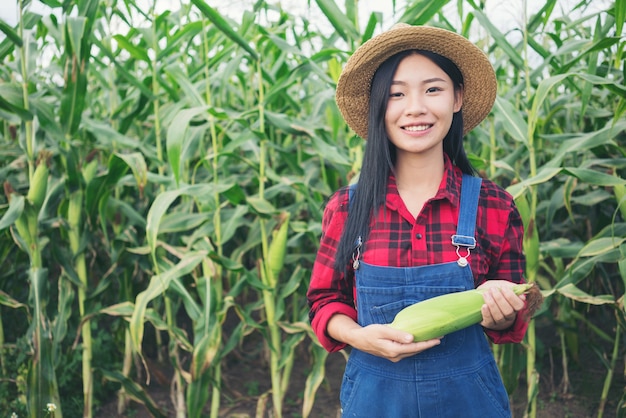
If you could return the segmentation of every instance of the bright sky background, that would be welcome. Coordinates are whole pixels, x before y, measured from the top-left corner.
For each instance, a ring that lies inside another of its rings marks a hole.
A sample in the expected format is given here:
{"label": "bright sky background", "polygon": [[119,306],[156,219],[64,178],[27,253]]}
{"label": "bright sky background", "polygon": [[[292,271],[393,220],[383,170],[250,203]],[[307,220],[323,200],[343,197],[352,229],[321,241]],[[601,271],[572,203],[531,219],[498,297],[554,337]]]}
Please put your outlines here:
{"label": "bright sky background", "polygon": [[[519,23],[522,15],[523,5],[527,4],[529,14],[539,9],[544,2],[543,0],[510,0],[506,1],[494,0],[487,0],[486,5],[488,14],[499,27],[504,28],[512,23]],[[392,1],[386,0],[359,0],[358,6],[364,20],[373,11],[379,11],[383,13],[385,27],[389,27],[393,22]],[[208,4],[222,12],[232,16],[242,10],[250,9],[255,0],[209,0]],[[312,21],[317,11],[321,15],[315,4],[315,0],[281,0],[282,7],[294,13],[305,15]],[[14,26],[18,20],[17,7],[17,0],[0,0],[0,18]],[[178,8],[181,0],[156,0],[158,9]],[[33,0],[31,6],[32,10],[46,13],[46,7],[37,1]],[[610,1],[604,0],[595,0],[592,7],[599,9],[605,8]],[[557,8],[576,4],[579,0],[560,0]],[[396,0],[397,5],[404,5],[407,0]],[[452,1],[446,7],[456,8],[456,2]],[[306,5],[310,2],[316,7],[310,8]],[[146,4],[150,4],[150,0],[145,0]],[[344,3],[339,0],[338,5]],[[452,15],[457,15],[455,10]],[[558,9],[557,15],[561,13]]]}
{"label": "bright sky background", "polygon": [[[527,14],[531,15],[538,10],[544,4],[544,0],[486,0],[486,13],[490,18],[493,24],[506,34],[511,28],[520,27],[522,19],[524,6],[527,10]],[[315,23],[319,21],[321,25],[330,25],[317,6],[314,0],[274,0],[273,3],[280,3],[284,8],[292,13],[306,17],[310,22]],[[363,28],[369,16],[374,10],[383,13],[383,28],[388,29],[400,15],[399,12],[394,18],[391,0],[359,0],[358,5]],[[256,0],[207,0],[208,4],[237,21],[237,15],[243,10],[250,10]],[[17,4],[18,0],[0,0],[0,18],[14,27],[18,20]],[[187,0],[136,0],[141,3],[145,3],[147,11],[152,1],[156,1],[157,13],[169,9],[178,9],[181,2]],[[554,12],[554,16],[561,16],[570,11],[570,9],[581,0],[559,0]],[[608,0],[594,0],[591,7],[584,12],[585,16],[595,11],[605,10],[612,1]],[[32,11],[44,14],[48,13],[47,6],[43,5],[37,0],[32,0],[30,7]],[[451,1],[445,8],[451,9],[449,15],[453,17],[457,16],[456,7],[456,1]],[[397,8],[401,9],[410,0],[396,0]],[[336,0],[339,5],[343,4],[343,0]],[[4,37],[0,32],[0,40]],[[508,35],[515,36],[516,32]],[[308,7],[309,2],[313,7]],[[576,16],[570,16],[573,20]]]}

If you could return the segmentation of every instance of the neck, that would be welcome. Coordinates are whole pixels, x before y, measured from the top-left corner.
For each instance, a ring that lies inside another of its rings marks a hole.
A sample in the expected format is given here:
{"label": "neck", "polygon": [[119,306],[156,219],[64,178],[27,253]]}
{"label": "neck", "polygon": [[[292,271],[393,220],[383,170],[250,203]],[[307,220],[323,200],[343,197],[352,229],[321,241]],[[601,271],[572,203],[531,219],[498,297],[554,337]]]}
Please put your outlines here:
{"label": "neck", "polygon": [[439,157],[421,158],[398,158],[396,163],[395,170],[396,182],[399,189],[407,189],[418,190],[438,188],[442,180],[445,166],[443,155],[439,155]]}

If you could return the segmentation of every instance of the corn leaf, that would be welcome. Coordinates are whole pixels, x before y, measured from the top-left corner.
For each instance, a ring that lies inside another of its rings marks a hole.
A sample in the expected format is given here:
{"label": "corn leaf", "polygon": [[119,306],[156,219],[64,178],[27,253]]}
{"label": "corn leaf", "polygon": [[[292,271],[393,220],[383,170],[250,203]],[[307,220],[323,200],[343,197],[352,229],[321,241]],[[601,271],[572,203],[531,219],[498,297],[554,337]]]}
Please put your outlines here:
{"label": "corn leaf", "polygon": [[528,125],[530,129],[528,134],[529,138],[533,136],[537,121],[540,115],[539,110],[543,104],[548,94],[553,87],[560,84],[569,74],[560,74],[541,81],[538,86],[533,99],[531,109],[529,113],[529,118]]}
{"label": "corn leaf", "polygon": [[48,279],[47,269],[32,267],[28,272],[31,285],[31,293],[34,304],[33,309],[33,319],[30,341],[37,355],[30,363],[27,380],[29,389],[34,391],[27,399],[30,411],[45,411],[47,404],[51,403],[57,405],[58,412],[62,417],[61,404],[58,389],[54,364],[53,345],[53,340],[50,330],[49,321],[45,309],[46,296],[45,291],[45,285]]}
{"label": "corn leaf", "polygon": [[189,316],[192,321],[196,322],[201,319],[203,311],[202,307],[198,303],[187,287],[181,281],[179,277],[176,277],[171,280],[170,285],[170,289],[177,294],[181,298],[179,299],[185,307],[185,310]]}
{"label": "corn leaf", "polygon": [[480,9],[475,9],[473,13],[481,24],[493,38],[497,46],[502,49],[511,62],[513,66],[520,68],[524,68],[524,60],[518,51],[510,44],[506,38],[485,14]]}
{"label": "corn leaf", "polygon": [[589,169],[570,167],[564,167],[562,172],[570,174],[583,182],[590,184],[602,186],[622,186],[626,185],[626,181],[613,175],[611,175],[598,171]]}
{"label": "corn leaf", "polygon": [[15,309],[20,308],[24,308],[28,309],[28,305],[22,303],[13,298],[8,294],[0,289],[0,305]]}
{"label": "corn leaf", "polygon": [[374,34],[375,30],[378,25],[382,24],[383,20],[383,14],[380,12],[372,12],[370,15],[363,33],[362,37],[362,41],[364,42],[370,39]]}
{"label": "corn leaf", "polygon": [[560,166],[565,157],[570,154],[592,149],[601,146],[607,145],[616,146],[615,139],[618,135],[626,129],[626,121],[619,120],[614,123],[610,122],[600,129],[590,132],[575,135],[572,138],[562,142],[561,146],[556,150],[552,159],[544,164],[544,167],[551,167]]}
{"label": "corn leaf", "polygon": [[424,25],[429,23],[437,13],[439,13],[444,6],[449,3],[449,0],[424,0],[412,3],[408,6],[399,20],[399,21],[409,23],[415,25]]}
{"label": "corn leaf", "polygon": [[303,397],[302,414],[303,418],[309,417],[313,407],[317,391],[324,380],[326,375],[325,366],[326,360],[328,356],[328,352],[323,348],[316,344],[311,344],[311,350],[313,354],[313,361],[310,372],[308,373],[305,385]]}
{"label": "corn leaf", "polygon": [[65,58],[68,71],[72,76],[65,79],[63,93],[61,98],[60,117],[61,124],[66,135],[73,135],[78,128],[81,118],[85,103],[85,93],[87,86],[87,80],[86,73],[88,62],[82,54],[82,40],[84,36],[89,36],[86,32],[86,18],[81,16],[77,16],[68,18],[65,23],[64,33],[66,52]]}
{"label": "corn leaf", "polygon": [[582,248],[579,254],[579,257],[586,257],[597,256],[606,253],[615,249],[621,246],[621,244],[625,242],[626,238],[610,237],[604,237],[602,238],[597,238],[590,241]]}
{"label": "corn leaf", "polygon": [[621,36],[624,23],[626,20],[626,0],[616,0],[614,4],[615,17],[616,29],[616,36]]}
{"label": "corn leaf", "polygon": [[93,41],[94,45],[98,48],[100,52],[104,54],[113,65],[120,76],[139,90],[149,100],[153,100],[153,94],[151,89],[149,88],[130,71],[120,64],[120,61],[117,56],[112,53],[109,47],[96,38]]}
{"label": "corn leaf", "polygon": [[157,404],[143,388],[126,376],[119,372],[103,369],[101,371],[105,380],[118,383],[124,388],[124,394],[128,396],[135,401],[145,406],[155,418],[167,418],[167,414],[159,408]]}
{"label": "corn leaf", "polygon": [[544,26],[548,24],[550,16],[551,16],[557,3],[557,0],[546,0],[538,12],[532,16],[527,26],[529,32],[535,31],[540,25]]}
{"label": "corn leaf", "polygon": [[545,183],[549,181],[559,174],[563,170],[560,168],[542,167],[535,177],[527,178],[520,182],[508,187],[507,190],[515,199],[526,189],[532,186]]}
{"label": "corn leaf", "polygon": [[245,225],[245,215],[249,213],[248,206],[244,205],[237,205],[234,210],[229,213],[225,213],[221,221],[222,231],[222,241],[227,242],[235,236],[237,230],[241,227]]}
{"label": "corn leaf", "polygon": [[212,364],[218,351],[219,345],[221,343],[218,333],[218,327],[211,327],[212,332],[206,334],[201,337],[199,341],[196,341],[192,358],[191,371],[191,375],[192,379],[197,380],[201,378],[206,372]]}
{"label": "corn leaf", "polygon": [[512,103],[501,98],[497,97],[494,106],[494,112],[496,119],[502,122],[504,129],[514,140],[524,144],[528,144],[528,124],[523,118],[520,112],[516,109],[514,107]]}
{"label": "corn leaf", "polygon": [[134,310],[134,304],[128,300],[127,302],[123,302],[119,303],[100,309],[99,313],[114,316],[130,317]]}
{"label": "corn leaf", "polygon": [[145,48],[141,48],[134,45],[129,39],[122,35],[114,35],[113,38],[117,43],[119,47],[127,51],[130,55],[132,57],[138,60],[146,62],[151,65],[151,61],[149,57]]}
{"label": "corn leaf", "polygon": [[52,333],[54,342],[54,346],[60,346],[66,337],[73,312],[73,305],[75,302],[75,296],[76,292],[72,282],[68,280],[60,280],[58,284],[58,297],[56,317],[52,323]]}
{"label": "corn leaf", "polygon": [[206,17],[221,31],[229,38],[237,44],[239,45],[249,54],[253,61],[258,60],[258,56],[255,50],[249,45],[247,41],[234,30],[232,22],[227,22],[225,18],[203,0],[191,0],[191,3],[197,7],[202,13]]}
{"label": "corn leaf", "polygon": [[569,284],[562,287],[558,288],[558,293],[562,294],[570,299],[587,304],[595,305],[612,304],[616,302],[612,295],[596,295],[596,296],[588,294],[572,284]]}
{"label": "corn leaf", "polygon": [[12,194],[9,202],[8,209],[0,219],[0,231],[7,228],[13,224],[20,217],[24,210],[25,200],[24,196],[16,194]]}
{"label": "corn leaf", "polygon": [[165,192],[158,195],[151,206],[148,213],[146,223],[146,238],[155,264],[156,266],[156,245],[161,221],[164,215],[174,201],[181,196],[187,195],[196,197],[210,195],[213,193],[211,186],[205,184],[201,185],[197,185],[185,186],[179,189]]}
{"label": "corn leaf", "polygon": [[560,280],[554,287],[558,289],[569,284],[577,284],[589,276],[590,274],[597,265],[603,263],[618,263],[621,259],[621,254],[618,248],[607,251],[599,251],[597,255],[591,255],[587,257],[578,258],[570,264]]}
{"label": "corn leaf", "polygon": [[[136,152],[125,154],[117,153],[112,159],[112,163],[118,158],[126,163],[127,166],[131,169],[133,176],[140,191],[144,189],[147,184],[148,169],[143,154]],[[110,173],[115,175],[109,179],[110,183],[120,178],[118,176],[122,174],[123,170],[118,169],[114,171],[112,169]],[[112,164],[108,167],[112,168]]]}
{"label": "corn leaf", "polygon": [[331,24],[337,33],[342,39],[350,44],[359,39],[359,33],[354,23],[350,20],[348,16],[341,11],[334,0],[315,0],[318,6]]}
{"label": "corn leaf", "polygon": [[0,109],[2,109],[15,114],[25,121],[29,121],[33,119],[33,113],[29,110],[25,108],[23,93],[17,84],[13,83],[0,83]]}
{"label": "corn leaf", "polygon": [[7,22],[0,18],[0,32],[4,33],[8,39],[12,42],[17,46],[21,48],[23,45],[23,41],[19,35]]}
{"label": "corn leaf", "polygon": [[144,322],[146,318],[147,305],[154,299],[164,294],[168,289],[172,280],[190,273],[202,260],[207,255],[203,252],[190,252],[176,265],[163,273],[152,277],[147,289],[139,293],[135,300],[135,307],[130,320],[130,325],[129,329],[134,349],[138,352],[140,352],[143,338]]}
{"label": "corn leaf", "polygon": [[246,200],[252,209],[256,212],[263,215],[268,215],[275,214],[277,210],[270,202],[260,197],[250,196]]}
{"label": "corn leaf", "polygon": [[168,159],[176,184],[179,185],[181,180],[181,174],[180,170],[183,165],[183,161],[181,159],[186,140],[189,138],[189,124],[194,117],[207,111],[207,106],[202,107],[197,107],[189,109],[184,109],[177,113],[167,131],[166,140],[167,151]]}

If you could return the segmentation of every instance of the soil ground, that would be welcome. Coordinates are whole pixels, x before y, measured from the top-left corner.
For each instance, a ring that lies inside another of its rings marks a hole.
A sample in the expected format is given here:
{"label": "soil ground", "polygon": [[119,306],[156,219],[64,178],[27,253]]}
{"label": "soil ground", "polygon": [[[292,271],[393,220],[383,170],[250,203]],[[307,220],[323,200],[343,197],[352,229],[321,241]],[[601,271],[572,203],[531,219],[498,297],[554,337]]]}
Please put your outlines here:
{"label": "soil ground", "polygon": [[[607,369],[596,351],[588,344],[581,344],[579,361],[570,363],[568,367],[569,384],[564,385],[558,340],[549,329],[538,329],[538,337],[544,347],[544,354],[540,364],[540,388],[538,398],[538,418],[584,418],[599,417],[598,410]],[[247,353],[237,358],[231,357],[223,366],[224,385],[221,403],[220,418],[272,418],[270,396],[262,397],[270,391],[268,367],[260,342],[249,339],[240,352]],[[328,356],[326,366],[326,378],[317,393],[311,417],[316,418],[339,418],[339,390],[346,359],[342,353],[334,353]],[[309,361],[308,354],[302,348],[292,374],[289,392],[284,403],[283,417],[301,417],[302,398]],[[616,367],[609,396],[602,416],[615,418],[618,403],[626,386],[624,357],[622,356]],[[151,416],[141,404],[131,403],[123,415],[116,414],[116,399],[112,399],[96,412],[95,418],[127,417],[132,418],[148,418]],[[169,384],[164,379],[160,385],[157,379],[152,379],[153,383],[147,389],[150,395],[164,410],[169,411],[169,417],[175,417],[169,393]],[[511,398],[514,418],[523,417],[526,404],[526,384],[522,380]],[[161,371],[164,376],[170,375],[166,368],[162,366]],[[545,353],[558,353],[553,356]]]}

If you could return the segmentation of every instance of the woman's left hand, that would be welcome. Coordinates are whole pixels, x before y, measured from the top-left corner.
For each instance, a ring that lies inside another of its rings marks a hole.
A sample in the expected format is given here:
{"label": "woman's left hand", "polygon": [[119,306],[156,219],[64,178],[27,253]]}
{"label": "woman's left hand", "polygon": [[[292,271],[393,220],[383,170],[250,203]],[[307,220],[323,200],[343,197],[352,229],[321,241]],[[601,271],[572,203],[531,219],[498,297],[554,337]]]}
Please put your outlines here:
{"label": "woman's left hand", "polygon": [[487,329],[496,330],[503,330],[512,326],[515,321],[518,312],[524,308],[525,304],[525,295],[516,295],[511,288],[514,284],[505,280],[489,280],[477,288],[488,290],[483,294],[485,302],[481,309],[483,320],[480,324]]}

